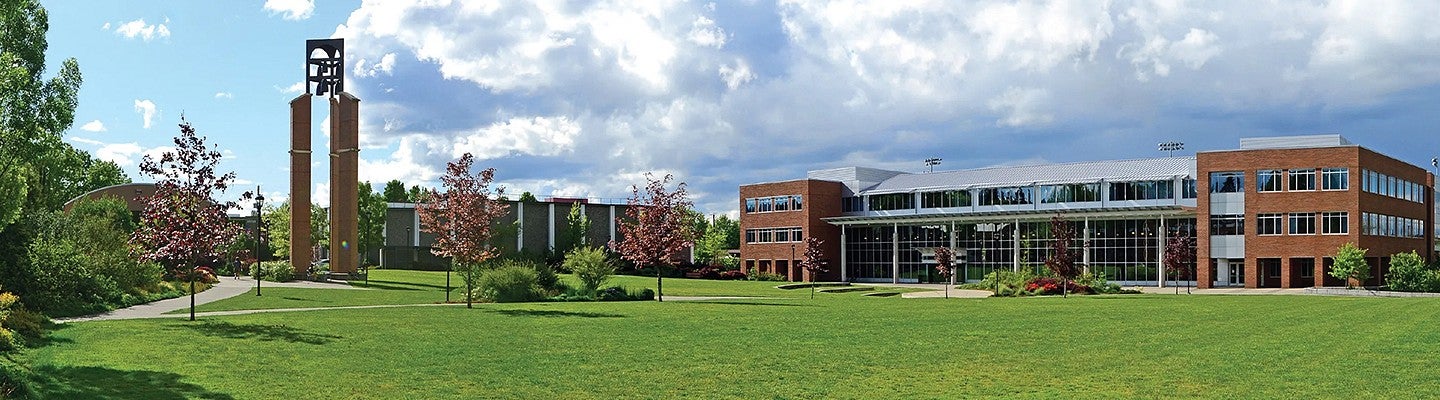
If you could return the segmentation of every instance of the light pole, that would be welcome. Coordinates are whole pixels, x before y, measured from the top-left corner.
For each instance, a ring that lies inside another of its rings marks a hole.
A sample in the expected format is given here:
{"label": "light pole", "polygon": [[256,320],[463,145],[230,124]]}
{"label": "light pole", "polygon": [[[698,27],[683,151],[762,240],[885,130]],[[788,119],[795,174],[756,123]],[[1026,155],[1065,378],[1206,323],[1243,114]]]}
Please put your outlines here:
{"label": "light pole", "polygon": [[933,173],[933,166],[941,164],[942,158],[929,158],[924,161],[927,167],[929,172]]}
{"label": "light pole", "polygon": [[255,255],[256,259],[255,268],[256,296],[261,296],[260,287],[260,283],[261,279],[260,275],[262,240],[262,230],[263,224],[262,215],[262,211],[264,199],[263,194],[260,194],[260,187],[257,185],[257,194],[255,204],[256,226],[255,230],[256,244],[256,250]]}
{"label": "light pole", "polygon": [[791,257],[789,261],[788,269],[787,273],[793,271],[795,267],[795,248],[796,250],[795,244],[792,243],[790,246],[791,250]]}
{"label": "light pole", "polygon": [[1184,150],[1184,142],[1163,142],[1158,144],[1158,150],[1168,152],[1168,156],[1173,157],[1173,152],[1179,150]]}

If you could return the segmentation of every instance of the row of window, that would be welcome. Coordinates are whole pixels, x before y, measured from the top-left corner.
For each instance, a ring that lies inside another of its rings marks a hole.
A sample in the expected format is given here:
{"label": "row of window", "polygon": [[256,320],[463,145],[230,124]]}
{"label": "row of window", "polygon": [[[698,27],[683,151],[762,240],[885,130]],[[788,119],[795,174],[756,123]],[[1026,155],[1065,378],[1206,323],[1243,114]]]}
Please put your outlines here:
{"label": "row of window", "polygon": [[[920,193],[920,208],[937,208],[970,207],[973,202],[981,206],[1004,205],[1023,205],[1034,204],[1035,198],[1034,193],[1038,187],[1040,203],[1101,202],[1101,183],[1084,184],[1070,184],[978,189],[974,200],[969,190],[949,190]],[[1109,201],[1170,199],[1175,197],[1172,181],[1165,180],[1110,183]],[[842,211],[847,212],[861,212],[867,201],[871,211],[906,210],[915,208],[914,196],[909,193],[874,194],[867,197],[847,197],[842,199]],[[1184,198],[1195,198],[1195,180],[1185,179],[1182,189]]]}
{"label": "row of window", "polygon": [[785,196],[778,196],[754,198],[749,198],[745,199],[745,212],[749,213],[762,212],[772,212],[796,210],[801,210],[803,206],[802,196],[798,195],[789,195]]}
{"label": "row of window", "polygon": [[798,242],[803,241],[802,228],[796,227],[789,227],[785,228],[746,229],[745,236],[746,243],[775,243]]}
{"label": "row of window", "polygon": [[[1284,170],[1276,169],[1256,170],[1256,192],[1302,191],[1331,190],[1348,190],[1349,172],[1348,168],[1319,168],[1319,180],[1317,188],[1317,169],[1294,169]],[[1210,172],[1210,193],[1240,193],[1245,191],[1245,173],[1241,171]]]}
{"label": "row of window", "polygon": [[1367,169],[1363,170],[1362,185],[1364,191],[1419,203],[1423,203],[1426,198],[1426,186]]}
{"label": "row of window", "polygon": [[1412,238],[1424,238],[1425,236],[1423,220],[1372,213],[1362,213],[1362,231],[1364,235]]}
{"label": "row of window", "polygon": [[[1296,213],[1265,213],[1257,214],[1257,235],[1316,235],[1316,217],[1320,217],[1320,233],[1325,234],[1348,234],[1348,212],[1326,212],[1320,213],[1306,212]],[[1245,225],[1244,215],[1238,214],[1229,214],[1225,215],[1211,215],[1210,224],[1210,235],[1244,235]]]}

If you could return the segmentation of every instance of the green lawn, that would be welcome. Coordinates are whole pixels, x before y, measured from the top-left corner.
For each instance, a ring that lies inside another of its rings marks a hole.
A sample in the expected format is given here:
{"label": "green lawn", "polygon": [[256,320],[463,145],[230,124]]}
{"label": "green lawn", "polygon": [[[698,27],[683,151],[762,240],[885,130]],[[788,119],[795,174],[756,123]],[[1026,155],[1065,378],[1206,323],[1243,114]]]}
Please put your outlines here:
{"label": "green lawn", "polygon": [[769,299],[705,302],[550,303],[313,311],[205,318],[201,321],[145,320],[75,323],[56,330],[48,345],[26,352],[48,397],[57,398],[783,398],[1144,398],[1177,397],[1240,398],[1433,398],[1440,395],[1432,374],[1440,365],[1440,333],[1432,328],[1440,316],[1440,299],[1388,299],[1297,296],[1204,296],[1146,295],[1058,298],[940,299],[866,298],[859,293],[819,294],[811,301],[808,290],[765,289],[774,283],[673,280],[665,281],[675,294],[765,295]]}

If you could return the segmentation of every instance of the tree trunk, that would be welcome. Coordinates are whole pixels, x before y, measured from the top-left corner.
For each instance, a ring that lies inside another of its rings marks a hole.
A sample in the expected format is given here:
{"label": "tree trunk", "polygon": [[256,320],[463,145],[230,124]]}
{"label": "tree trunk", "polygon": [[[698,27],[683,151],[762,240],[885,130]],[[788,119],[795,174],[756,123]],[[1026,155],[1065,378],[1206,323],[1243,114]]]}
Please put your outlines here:
{"label": "tree trunk", "polygon": [[190,311],[189,320],[194,322],[195,318],[195,280],[194,274],[192,271],[190,282]]}
{"label": "tree trunk", "polygon": [[453,269],[454,263],[452,259],[451,267],[447,268],[446,283],[446,296],[445,303],[450,303],[451,281],[451,272]]}
{"label": "tree trunk", "polygon": [[656,294],[656,298],[657,302],[662,302],[663,300],[662,282],[661,265],[657,263],[656,267],[657,287]]}

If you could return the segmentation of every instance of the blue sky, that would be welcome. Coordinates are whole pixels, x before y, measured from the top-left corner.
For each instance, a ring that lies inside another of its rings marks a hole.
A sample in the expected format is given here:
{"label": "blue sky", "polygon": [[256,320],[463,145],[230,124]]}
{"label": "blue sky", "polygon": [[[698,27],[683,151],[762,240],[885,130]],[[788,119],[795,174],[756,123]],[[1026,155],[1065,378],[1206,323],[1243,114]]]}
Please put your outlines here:
{"label": "blue sky", "polygon": [[[1169,2],[1091,1],[861,2],[758,1],[708,2],[332,1],[269,1],[263,2],[45,1],[50,14],[49,62],[77,57],[85,78],[75,124],[66,139],[98,157],[117,161],[138,181],[134,166],[143,154],[164,150],[182,113],[229,156],[222,166],[236,171],[243,185],[261,184],[268,198],[288,197],[288,101],[300,93],[305,38],[346,38],[347,90],[361,98],[361,180],[435,185],[447,159],[474,152],[509,191],[571,197],[623,198],[649,172],[672,173],[687,184],[702,212],[735,214],[739,184],[802,178],[806,170],[854,165],[920,172],[924,158],[943,157],[942,170],[1016,164],[1155,157],[1158,141],[1185,141],[1185,152],[1236,148],[1241,137],[1338,133],[1364,146],[1426,168],[1440,152],[1440,36],[1438,2]],[[317,103],[315,177],[326,177],[326,134]],[[314,200],[325,204],[329,185],[317,181]]]}

